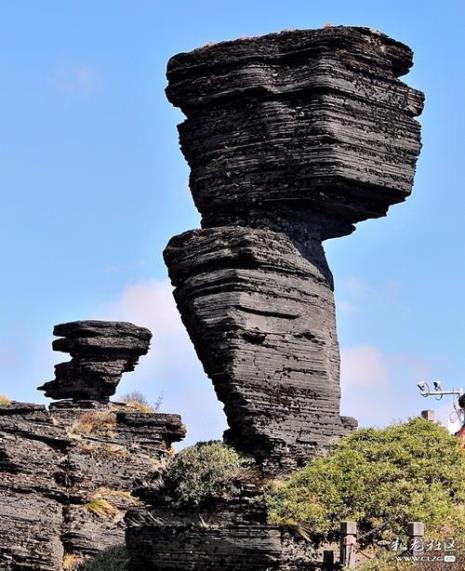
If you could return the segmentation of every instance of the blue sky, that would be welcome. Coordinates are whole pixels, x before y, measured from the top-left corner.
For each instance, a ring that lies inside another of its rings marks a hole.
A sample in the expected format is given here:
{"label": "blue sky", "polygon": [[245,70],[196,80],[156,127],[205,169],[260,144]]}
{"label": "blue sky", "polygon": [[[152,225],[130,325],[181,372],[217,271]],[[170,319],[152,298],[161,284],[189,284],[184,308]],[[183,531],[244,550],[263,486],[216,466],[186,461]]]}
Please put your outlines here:
{"label": "blue sky", "polygon": [[44,2],[3,2],[0,23],[0,65],[2,74],[0,140],[1,243],[0,322],[0,391],[18,400],[46,402],[34,388],[53,377],[53,364],[64,359],[50,350],[53,324],[69,320],[92,318],[127,319],[154,328],[152,353],[121,384],[121,392],[139,389],[153,401],[163,392],[163,411],[181,413],[190,427],[189,441],[220,436],[224,423],[222,411],[186,337],[173,306],[161,253],[170,236],[199,225],[187,185],[188,170],[178,147],[176,125],[183,117],[164,99],[165,70],[168,57],[206,43],[286,29],[319,27],[327,23],[373,26],[410,45],[415,50],[415,67],[404,81],[426,92],[426,107],[422,119],[424,148],[419,162],[413,197],[390,211],[388,218],[362,223],[354,235],[325,243],[336,284],[339,332],[343,355],[343,410],[358,417],[363,424],[381,424],[417,413],[425,404],[414,385],[422,378],[442,378],[446,385],[465,385],[465,341],[464,186],[463,182],[464,138],[465,45],[463,41],[464,2],[301,0],[170,1],[119,0]]}

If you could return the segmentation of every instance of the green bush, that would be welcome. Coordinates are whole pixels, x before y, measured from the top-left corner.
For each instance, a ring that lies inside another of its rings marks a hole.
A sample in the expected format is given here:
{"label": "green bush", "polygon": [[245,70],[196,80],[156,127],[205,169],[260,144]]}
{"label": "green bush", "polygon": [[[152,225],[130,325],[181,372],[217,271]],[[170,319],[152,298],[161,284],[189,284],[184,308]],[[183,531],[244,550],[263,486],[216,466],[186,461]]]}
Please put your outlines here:
{"label": "green bush", "polygon": [[78,571],[127,571],[128,569],[129,557],[126,548],[123,546],[118,546],[106,550],[101,553],[91,560],[87,561],[78,567]]}
{"label": "green bush", "polygon": [[449,435],[446,429],[434,423],[421,419],[413,419],[406,423],[394,425],[384,429],[361,429],[342,439],[327,456],[315,459],[302,469],[292,474],[286,482],[274,486],[267,495],[271,521],[280,524],[299,525],[315,536],[331,536],[337,531],[341,520],[354,520],[359,523],[362,542],[369,543],[377,539],[391,539],[404,534],[408,521],[423,521],[432,536],[463,531],[465,523],[464,513],[465,487],[465,454],[456,438]]}
{"label": "green bush", "polygon": [[245,467],[246,462],[234,449],[219,442],[205,442],[183,449],[174,459],[164,474],[163,479],[165,488],[172,496],[177,506],[198,506],[206,501],[218,499],[227,499],[239,491],[238,480]]}

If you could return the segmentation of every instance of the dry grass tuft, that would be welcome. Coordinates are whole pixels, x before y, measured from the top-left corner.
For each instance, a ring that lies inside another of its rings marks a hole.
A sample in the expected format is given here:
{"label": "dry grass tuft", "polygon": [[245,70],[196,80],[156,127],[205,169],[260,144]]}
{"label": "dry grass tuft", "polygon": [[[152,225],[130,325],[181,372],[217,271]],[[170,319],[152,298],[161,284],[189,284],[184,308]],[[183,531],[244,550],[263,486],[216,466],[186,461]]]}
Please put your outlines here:
{"label": "dry grass tuft", "polygon": [[119,510],[108,501],[104,498],[95,498],[86,504],[85,503],[85,508],[90,512],[102,519],[112,519],[116,518],[120,514]]}
{"label": "dry grass tuft", "polygon": [[12,401],[8,397],[4,395],[0,395],[0,406],[6,406],[10,405]]}
{"label": "dry grass tuft", "polygon": [[129,492],[130,491],[112,489],[104,487],[100,487],[94,492],[93,498],[103,498],[112,503],[117,504],[119,503],[127,505],[137,505],[140,501]]}
{"label": "dry grass tuft", "polygon": [[107,435],[112,435],[116,425],[116,413],[113,411],[90,411],[83,414],[76,422],[71,429],[71,432],[81,434],[90,434],[99,433]]}
{"label": "dry grass tuft", "polygon": [[122,446],[114,444],[105,443],[99,448],[99,453],[107,457],[128,458],[130,455],[128,449]]}
{"label": "dry grass tuft", "polygon": [[89,502],[84,506],[87,510],[102,519],[115,519],[121,515],[120,509],[125,509],[139,504],[139,500],[133,496],[130,492],[122,490],[117,490],[104,487],[99,487],[91,497]]}
{"label": "dry grass tuft", "polygon": [[160,396],[154,404],[155,405],[150,405],[146,398],[139,392],[135,392],[129,393],[122,398],[122,402],[126,404],[130,408],[143,413],[151,413],[158,412],[162,403],[162,397]]}
{"label": "dry grass tuft", "polygon": [[86,455],[93,456],[97,451],[96,445],[90,442],[80,441],[77,446],[79,453]]}
{"label": "dry grass tuft", "polygon": [[73,571],[78,570],[82,563],[83,563],[83,559],[77,555],[73,554],[65,554],[63,560],[63,571]]}

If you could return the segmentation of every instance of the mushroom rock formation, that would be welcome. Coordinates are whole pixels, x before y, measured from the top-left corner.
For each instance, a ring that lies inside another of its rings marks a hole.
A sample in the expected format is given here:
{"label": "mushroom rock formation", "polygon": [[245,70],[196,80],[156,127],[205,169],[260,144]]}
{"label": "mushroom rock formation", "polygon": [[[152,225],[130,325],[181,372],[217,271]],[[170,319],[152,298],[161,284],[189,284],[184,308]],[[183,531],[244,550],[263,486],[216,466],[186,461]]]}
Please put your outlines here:
{"label": "mushroom rock formation", "polygon": [[324,239],[351,233],[355,222],[385,215],[389,206],[405,199],[411,192],[416,160],[420,150],[420,127],[415,118],[422,110],[424,98],[422,93],[406,85],[397,78],[407,72],[412,64],[412,50],[379,32],[367,28],[331,27],[318,30],[291,31],[254,38],[221,43],[174,56],[168,64],[168,99],[186,114],[187,120],[179,126],[182,150],[191,168],[191,190],[205,227],[233,224],[273,227],[299,237],[313,236]]}
{"label": "mushroom rock formation", "polygon": [[356,222],[385,215],[390,205],[404,201],[411,191],[420,144],[420,127],[415,117],[422,112],[424,95],[398,79],[412,66],[412,50],[377,31],[366,28],[332,27],[319,30],[292,31],[212,45],[173,57],[168,64],[168,99],[185,113],[187,119],[179,126],[181,148],[191,168],[190,185],[194,200],[202,216],[202,228],[173,238],[164,252],[180,313],[205,369],[225,407],[229,428],[226,437],[243,451],[252,453],[270,473],[287,472],[355,426],[355,421],[339,416],[339,350],[337,341],[332,277],[321,242],[352,233]]}
{"label": "mushroom rock formation", "polygon": [[53,341],[53,350],[71,353],[71,361],[55,365],[55,379],[44,384],[38,389],[45,392],[45,396],[57,399],[92,400],[106,402],[114,394],[123,373],[133,371],[140,357],[148,352],[152,335],[148,329],[136,326],[130,323],[98,321],[77,321],[55,326],[54,335],[62,337]]}

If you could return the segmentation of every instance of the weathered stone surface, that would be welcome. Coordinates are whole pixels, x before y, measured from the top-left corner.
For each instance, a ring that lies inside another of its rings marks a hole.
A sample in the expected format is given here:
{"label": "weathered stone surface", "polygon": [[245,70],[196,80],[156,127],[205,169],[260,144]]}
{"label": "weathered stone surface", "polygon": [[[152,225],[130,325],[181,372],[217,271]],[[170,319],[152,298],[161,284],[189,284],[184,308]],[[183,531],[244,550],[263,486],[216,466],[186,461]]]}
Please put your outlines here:
{"label": "weathered stone surface", "polygon": [[[161,466],[174,453],[170,445],[185,436],[185,428],[178,415],[136,412],[123,404],[104,404],[97,402],[77,403],[61,401],[47,411],[43,405],[16,403],[0,407],[0,571],[61,571],[65,554],[85,559],[108,547],[123,544],[125,531],[124,514],[139,501],[131,494],[134,483]],[[81,430],[82,421],[89,414],[111,415],[111,430]],[[109,503],[111,510],[109,514],[99,511],[101,499]]]}
{"label": "weathered stone surface", "polygon": [[251,452],[268,472],[287,472],[355,426],[355,421],[339,416],[339,353],[336,332],[332,276],[325,258],[322,241],[351,233],[356,222],[385,215],[390,205],[403,201],[411,192],[416,162],[420,149],[420,127],[415,117],[422,112],[424,95],[398,79],[412,67],[412,50],[379,32],[368,28],[330,27],[319,30],[292,31],[211,45],[172,57],[168,65],[168,99],[185,113],[186,119],[179,127],[181,148],[191,168],[190,185],[194,200],[202,216],[202,229],[173,238],[164,253],[180,311],[202,362],[224,404],[230,428],[225,437],[244,451]]}
{"label": "weathered stone surface", "polygon": [[262,505],[256,501],[255,493],[227,502],[220,502],[198,510],[178,510],[167,504],[163,505],[163,498],[149,511],[138,508],[129,511],[126,518],[128,524],[126,538],[133,568],[139,571],[237,571],[301,571],[314,569],[311,544],[300,540],[287,530],[266,523],[266,513]]}
{"label": "weathered stone surface", "polygon": [[[272,231],[238,227],[223,227],[189,232],[171,240],[165,254],[179,309],[207,373],[212,379],[219,398],[224,404],[229,426],[226,438],[242,451],[253,454],[266,470],[274,472],[290,471],[303,463],[312,454],[329,446],[335,439],[346,432],[350,421],[340,418],[339,356],[331,281],[317,266],[304,258],[286,236]],[[318,265],[327,268],[321,249],[322,258]]]}
{"label": "weathered stone surface", "polygon": [[139,356],[147,354],[152,334],[149,330],[129,323],[97,321],[78,321],[55,326],[54,335],[63,337],[52,342],[54,350],[70,353],[73,360],[55,365],[55,379],[39,387],[49,397],[56,399],[97,400],[106,401],[114,394],[123,373],[133,371],[138,362]]}
{"label": "weathered stone surface", "polygon": [[299,30],[221,43],[174,56],[168,64],[168,98],[186,114],[187,118],[179,127],[182,150],[191,168],[190,186],[205,227],[227,224],[268,225],[276,229],[296,225],[295,215],[311,224],[315,213],[326,213],[333,221],[324,225],[322,239],[350,233],[355,222],[385,215],[389,205],[402,201],[410,194],[416,162],[420,149],[420,127],[415,118],[423,109],[423,94],[400,81],[398,77],[408,72],[412,64],[412,52],[408,47],[373,29],[340,26],[316,30]]}
{"label": "weathered stone surface", "polygon": [[[179,416],[160,413],[142,413],[131,409],[124,404],[112,403],[105,405],[89,402],[84,409],[84,403],[60,402],[52,405],[51,410],[55,422],[69,431],[73,444],[68,452],[66,461],[68,501],[64,511],[62,538],[66,552],[82,558],[90,557],[109,547],[124,544],[124,516],[127,510],[139,502],[131,493],[135,482],[163,464],[173,453],[171,444],[182,439],[186,432]],[[108,416],[110,428],[106,430],[98,430],[98,415]],[[101,499],[110,504],[114,513],[100,513],[98,503]],[[97,415],[96,428],[90,432],[87,428],[89,415]]]}
{"label": "weathered stone surface", "polygon": [[66,433],[63,429],[55,426],[44,406],[22,403],[14,403],[0,407],[0,571],[56,571],[61,569],[63,558],[63,546],[61,542],[61,532],[63,504],[66,498],[66,491],[63,484],[64,464],[67,449],[70,443]]}

